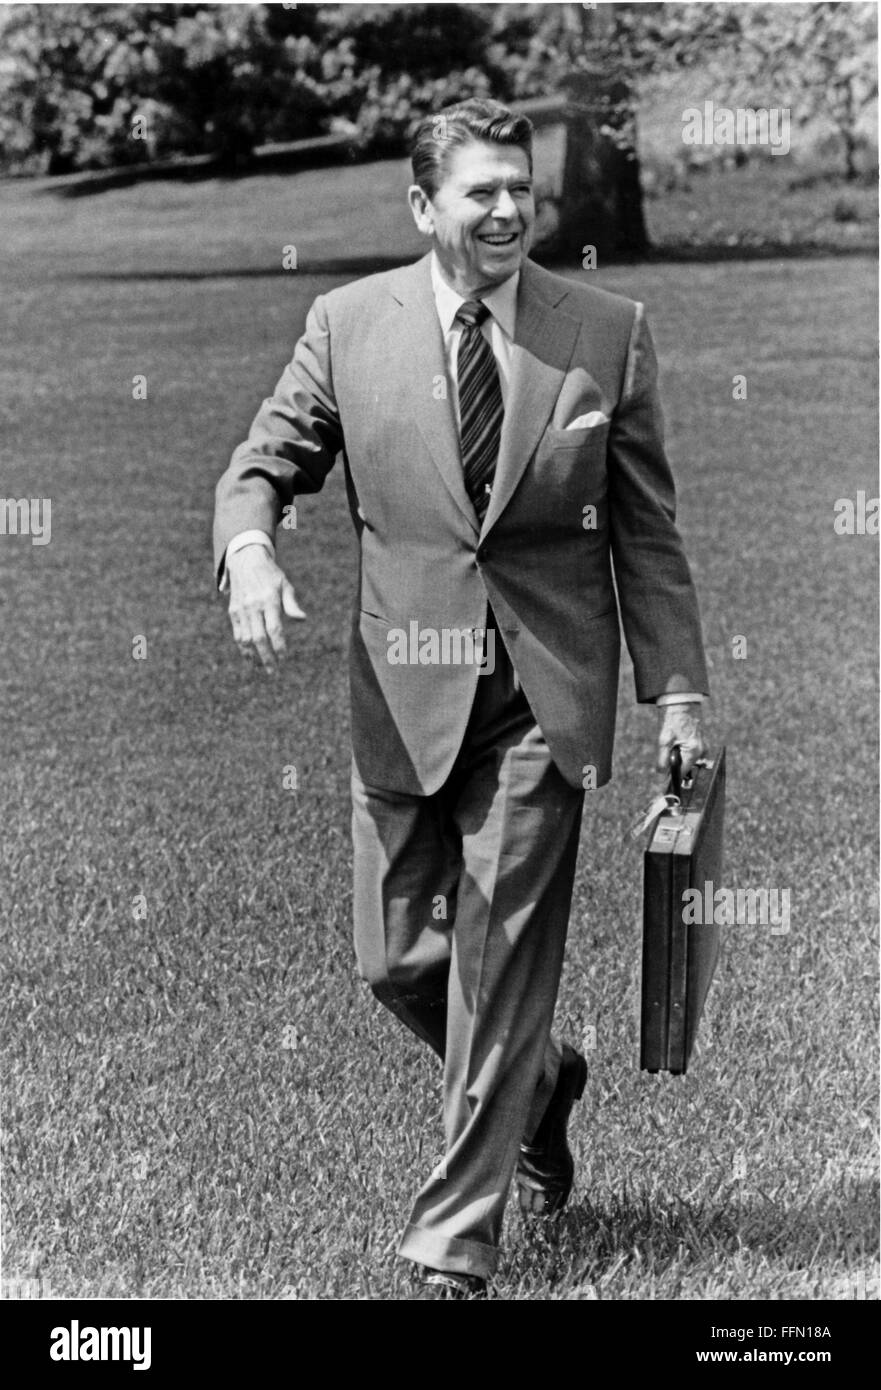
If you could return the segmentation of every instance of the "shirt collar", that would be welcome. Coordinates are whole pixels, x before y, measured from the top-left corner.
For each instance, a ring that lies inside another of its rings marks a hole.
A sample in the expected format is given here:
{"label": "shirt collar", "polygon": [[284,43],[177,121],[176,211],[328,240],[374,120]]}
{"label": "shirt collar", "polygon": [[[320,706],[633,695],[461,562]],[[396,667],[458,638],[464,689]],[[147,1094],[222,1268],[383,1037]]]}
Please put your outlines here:
{"label": "shirt collar", "polygon": [[[480,297],[507,336],[513,340],[515,330],[517,297],[520,273],[519,268],[514,274]],[[448,285],[441,272],[436,254],[431,252],[431,273],[432,287],[443,334],[450,333],[458,308],[467,300]]]}

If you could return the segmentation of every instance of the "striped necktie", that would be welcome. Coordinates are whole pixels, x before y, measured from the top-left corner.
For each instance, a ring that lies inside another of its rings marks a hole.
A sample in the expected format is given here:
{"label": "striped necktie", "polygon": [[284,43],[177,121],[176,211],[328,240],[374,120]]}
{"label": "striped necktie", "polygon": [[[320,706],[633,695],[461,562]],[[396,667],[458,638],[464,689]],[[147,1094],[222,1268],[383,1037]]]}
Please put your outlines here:
{"label": "striped necktie", "polygon": [[487,509],[498,455],[503,414],[503,404],[497,365],[491,346],[479,327],[489,315],[489,309],[479,300],[468,300],[461,305],[455,317],[462,329],[457,356],[457,371],[461,448],[465,487],[481,522]]}

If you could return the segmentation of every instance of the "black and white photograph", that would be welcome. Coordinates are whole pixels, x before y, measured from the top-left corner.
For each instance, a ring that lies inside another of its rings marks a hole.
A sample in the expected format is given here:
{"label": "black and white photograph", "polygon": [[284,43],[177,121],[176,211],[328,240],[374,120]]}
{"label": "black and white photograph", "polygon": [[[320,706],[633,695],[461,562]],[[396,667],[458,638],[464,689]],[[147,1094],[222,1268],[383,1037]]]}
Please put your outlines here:
{"label": "black and white photograph", "polygon": [[167,1376],[175,1361],[161,1321],[212,1304],[215,1325],[258,1302],[281,1332],[296,1301],[582,1301],[627,1306],[588,1314],[587,1337],[660,1369],[657,1334],[674,1341],[679,1362],[843,1366],[857,1345],[836,1320],[879,1298],[878,1070],[878,14],[874,2],[622,3],[0,4],[0,698],[2,737],[2,1297],[45,1328],[20,1342],[29,1366],[100,1361]]}

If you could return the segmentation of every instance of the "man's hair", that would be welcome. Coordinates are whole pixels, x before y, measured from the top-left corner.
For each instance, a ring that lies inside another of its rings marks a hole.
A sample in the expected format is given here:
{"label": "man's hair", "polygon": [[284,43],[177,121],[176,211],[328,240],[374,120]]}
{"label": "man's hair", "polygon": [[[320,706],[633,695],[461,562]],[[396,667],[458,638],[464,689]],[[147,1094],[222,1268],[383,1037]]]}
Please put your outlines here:
{"label": "man's hair", "polygon": [[527,116],[515,114],[502,104],[491,100],[473,98],[455,104],[423,118],[415,129],[411,151],[411,160],[414,180],[428,197],[433,199],[447,172],[447,160],[454,149],[479,140],[521,148],[526,153],[531,174],[533,126]]}

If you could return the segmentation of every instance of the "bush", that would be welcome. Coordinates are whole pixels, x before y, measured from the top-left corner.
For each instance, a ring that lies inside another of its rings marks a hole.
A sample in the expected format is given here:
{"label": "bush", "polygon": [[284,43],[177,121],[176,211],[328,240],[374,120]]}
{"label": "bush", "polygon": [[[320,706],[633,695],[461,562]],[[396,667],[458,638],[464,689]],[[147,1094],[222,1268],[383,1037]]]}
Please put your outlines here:
{"label": "bush", "polygon": [[515,49],[526,62],[530,24],[519,23],[508,46],[499,39],[507,5],[353,5],[284,9],[278,5],[98,5],[12,6],[0,23],[5,51],[5,80],[0,91],[0,165],[52,173],[153,160],[174,153],[217,153],[233,167],[258,143],[309,137],[348,122],[365,152],[399,152],[414,121],[426,112],[465,96],[488,93],[503,97],[512,93],[510,57]]}
{"label": "bush", "polygon": [[24,165],[51,173],[143,161],[169,148],[194,153],[207,150],[238,151],[250,144],[255,130],[252,114],[259,77],[248,57],[260,24],[259,13],[247,6],[113,5],[12,6],[3,23],[6,75],[0,94],[0,159],[6,168]]}

